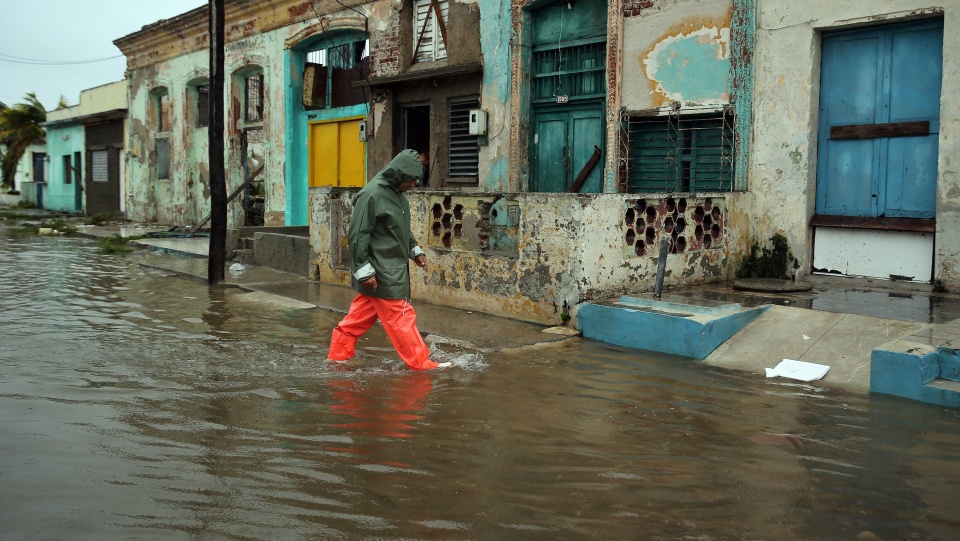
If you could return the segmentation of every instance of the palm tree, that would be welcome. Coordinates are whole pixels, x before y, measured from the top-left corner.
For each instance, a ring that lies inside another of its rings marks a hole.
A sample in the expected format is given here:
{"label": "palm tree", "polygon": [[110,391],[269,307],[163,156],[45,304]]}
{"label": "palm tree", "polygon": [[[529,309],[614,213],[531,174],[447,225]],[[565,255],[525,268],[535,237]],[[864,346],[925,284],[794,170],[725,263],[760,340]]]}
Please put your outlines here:
{"label": "palm tree", "polygon": [[46,121],[46,110],[33,93],[28,93],[25,97],[26,103],[15,104],[11,107],[4,106],[0,108],[0,142],[8,147],[0,162],[0,176],[3,180],[2,188],[12,188],[17,167],[20,160],[30,145],[44,141],[45,137],[45,131],[40,124]]}

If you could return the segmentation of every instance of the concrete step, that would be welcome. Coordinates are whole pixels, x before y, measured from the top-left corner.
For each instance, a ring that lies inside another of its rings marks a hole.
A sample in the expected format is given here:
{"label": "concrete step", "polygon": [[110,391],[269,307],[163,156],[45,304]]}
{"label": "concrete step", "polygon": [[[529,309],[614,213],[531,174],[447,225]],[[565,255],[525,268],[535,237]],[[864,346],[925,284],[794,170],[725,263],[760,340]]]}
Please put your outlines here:
{"label": "concrete step", "polygon": [[951,392],[960,395],[960,382],[953,381],[942,379],[936,379],[926,384],[927,386],[945,391]]}
{"label": "concrete step", "polygon": [[241,237],[239,240],[241,249],[250,250],[254,250],[255,241],[253,237]]}
{"label": "concrete step", "polygon": [[243,249],[235,249],[233,253],[232,260],[238,262],[248,265],[253,264],[254,260],[254,249]]}

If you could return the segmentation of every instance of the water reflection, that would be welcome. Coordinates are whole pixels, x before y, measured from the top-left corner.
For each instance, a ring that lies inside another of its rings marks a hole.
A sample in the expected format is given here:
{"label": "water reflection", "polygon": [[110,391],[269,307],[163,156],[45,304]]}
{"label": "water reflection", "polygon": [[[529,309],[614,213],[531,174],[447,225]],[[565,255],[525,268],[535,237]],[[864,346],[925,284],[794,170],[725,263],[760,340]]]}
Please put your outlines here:
{"label": "water reflection", "polygon": [[285,310],[239,290],[217,288],[139,268],[137,255],[101,257],[83,240],[26,238],[0,243],[0,377],[0,514],[4,539],[751,539],[856,539],[869,534],[881,539],[956,539],[960,530],[954,507],[960,493],[960,415],[954,410],[729,372],[683,359],[615,349],[585,340],[481,357],[453,350],[437,353],[460,362],[460,368],[430,373],[408,372],[392,354],[386,337],[373,332],[360,345],[360,359],[342,366],[324,362],[326,341],[340,315],[316,310]]}

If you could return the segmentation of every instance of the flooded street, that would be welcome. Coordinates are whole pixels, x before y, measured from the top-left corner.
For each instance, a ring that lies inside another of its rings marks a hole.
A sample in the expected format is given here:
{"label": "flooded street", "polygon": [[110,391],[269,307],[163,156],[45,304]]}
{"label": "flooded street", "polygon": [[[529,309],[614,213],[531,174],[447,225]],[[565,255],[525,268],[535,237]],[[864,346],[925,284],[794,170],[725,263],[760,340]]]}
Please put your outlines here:
{"label": "flooded street", "polygon": [[324,362],[330,332],[341,315],[317,309],[287,309],[236,288],[220,289],[139,266],[144,252],[101,256],[92,240],[16,235],[0,230],[0,540],[221,540],[382,539],[492,540],[559,539],[758,540],[959,539],[960,412],[881,396],[863,397],[825,388],[722,371],[689,360],[621,350],[581,338],[525,351],[481,355],[452,349],[437,354],[456,366],[427,374],[407,371],[379,328],[359,344],[361,358],[344,366]]}

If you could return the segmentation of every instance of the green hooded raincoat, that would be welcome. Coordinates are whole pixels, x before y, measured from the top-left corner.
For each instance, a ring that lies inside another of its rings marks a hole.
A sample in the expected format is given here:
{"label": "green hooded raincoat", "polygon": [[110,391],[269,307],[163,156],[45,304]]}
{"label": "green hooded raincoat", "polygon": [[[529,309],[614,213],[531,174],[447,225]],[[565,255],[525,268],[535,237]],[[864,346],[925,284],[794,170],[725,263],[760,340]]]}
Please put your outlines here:
{"label": "green hooded raincoat", "polygon": [[[410,226],[409,203],[404,194],[398,190],[403,182],[422,178],[423,166],[415,150],[403,150],[359,192],[355,201],[348,233],[348,242],[352,254],[353,286],[358,292],[370,296],[387,299],[410,299],[410,281],[409,260],[423,253],[412,236]],[[375,291],[358,283],[375,274],[378,287]]]}

